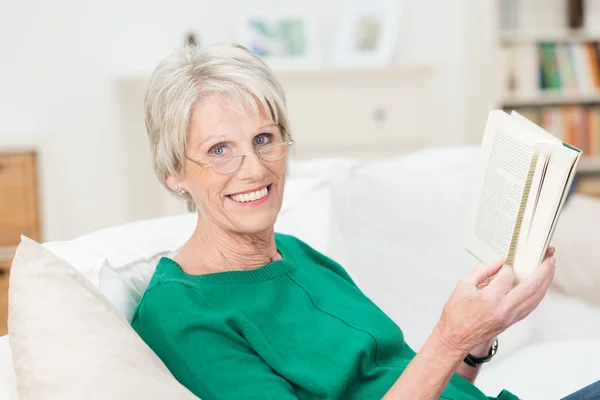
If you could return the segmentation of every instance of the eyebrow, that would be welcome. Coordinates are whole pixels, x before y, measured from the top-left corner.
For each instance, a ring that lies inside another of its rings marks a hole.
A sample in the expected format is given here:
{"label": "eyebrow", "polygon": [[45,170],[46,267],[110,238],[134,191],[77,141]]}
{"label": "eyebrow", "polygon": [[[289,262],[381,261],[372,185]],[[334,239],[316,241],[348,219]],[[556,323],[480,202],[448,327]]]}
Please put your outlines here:
{"label": "eyebrow", "polygon": [[200,145],[203,145],[213,139],[218,138],[224,138],[227,136],[223,135],[212,135],[214,136],[210,136],[201,142]]}
{"label": "eyebrow", "polygon": [[[210,140],[218,138],[224,138],[227,136],[225,135],[213,135],[208,137],[199,144],[202,145],[203,145],[210,141]],[[276,123],[272,123],[263,126],[258,129],[259,131],[264,129],[267,128],[275,126],[280,126]]]}

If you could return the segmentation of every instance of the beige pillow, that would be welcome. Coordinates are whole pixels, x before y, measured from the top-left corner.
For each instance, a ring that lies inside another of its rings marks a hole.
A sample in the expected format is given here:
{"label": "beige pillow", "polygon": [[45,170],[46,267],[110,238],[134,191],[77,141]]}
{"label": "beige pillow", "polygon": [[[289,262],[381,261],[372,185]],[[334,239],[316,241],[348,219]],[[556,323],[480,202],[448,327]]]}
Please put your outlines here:
{"label": "beige pillow", "polygon": [[106,298],[69,264],[29,238],[23,237],[12,265],[9,290],[9,314],[8,327],[18,388],[21,400],[36,399],[128,399],[197,399],[194,395],[181,385]]}
{"label": "beige pillow", "polygon": [[551,243],[556,247],[556,256],[557,266],[553,285],[566,294],[581,298],[593,304],[600,306],[600,199],[584,195],[574,194],[569,199],[561,215]]}

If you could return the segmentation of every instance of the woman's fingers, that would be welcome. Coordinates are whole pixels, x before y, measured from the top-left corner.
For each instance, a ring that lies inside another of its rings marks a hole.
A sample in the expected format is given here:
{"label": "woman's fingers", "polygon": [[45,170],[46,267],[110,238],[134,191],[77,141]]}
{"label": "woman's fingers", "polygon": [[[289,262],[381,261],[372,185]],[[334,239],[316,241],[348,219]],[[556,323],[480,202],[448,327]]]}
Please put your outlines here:
{"label": "woman's fingers", "polygon": [[538,306],[545,296],[546,293],[553,280],[555,269],[554,264],[551,268],[551,272],[546,277],[544,281],[538,290],[529,298],[522,303],[519,304],[515,310],[515,314],[518,320],[520,320],[524,318],[532,312]]}
{"label": "woman's fingers", "polygon": [[531,305],[531,302],[527,302],[528,298],[532,298],[535,303],[536,295],[543,297],[554,275],[555,261],[553,258],[547,258],[535,269],[534,273],[518,284],[509,292],[505,296],[504,301],[509,309],[514,309],[521,308],[525,305]]}
{"label": "woman's fingers", "polygon": [[555,253],[555,248],[553,246],[549,246],[547,250],[544,258],[548,258],[553,256]]}
{"label": "woman's fingers", "polygon": [[507,293],[514,287],[516,279],[513,268],[507,265],[503,265],[499,271],[492,281],[491,281],[486,289],[486,291],[498,297],[505,295]]}
{"label": "woman's fingers", "polygon": [[471,285],[477,286],[484,282],[486,279],[490,278],[496,274],[504,264],[505,258],[503,257],[491,263],[487,263],[481,264],[473,270],[470,274],[466,276],[466,281]]}

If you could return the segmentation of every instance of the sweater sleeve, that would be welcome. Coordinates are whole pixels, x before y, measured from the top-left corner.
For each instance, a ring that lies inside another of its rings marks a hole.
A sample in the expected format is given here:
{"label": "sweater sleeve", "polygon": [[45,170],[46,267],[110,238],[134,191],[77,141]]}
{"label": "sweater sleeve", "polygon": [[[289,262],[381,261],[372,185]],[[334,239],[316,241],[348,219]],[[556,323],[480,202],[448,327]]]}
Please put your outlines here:
{"label": "sweater sleeve", "polygon": [[223,321],[203,315],[201,305],[198,300],[198,293],[193,293],[194,289],[177,283],[166,283],[153,288],[146,293],[131,325],[165,364],[178,381],[203,400],[224,399],[272,399],[285,400],[298,399],[290,383],[272,370],[256,352],[252,349],[244,338],[235,332],[235,324],[231,321]]}

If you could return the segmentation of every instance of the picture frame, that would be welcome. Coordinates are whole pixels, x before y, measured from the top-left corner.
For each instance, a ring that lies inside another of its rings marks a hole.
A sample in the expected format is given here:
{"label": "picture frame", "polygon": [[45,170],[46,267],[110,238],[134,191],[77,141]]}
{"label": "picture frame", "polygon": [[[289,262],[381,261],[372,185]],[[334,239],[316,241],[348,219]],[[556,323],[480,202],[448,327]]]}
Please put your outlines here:
{"label": "picture frame", "polygon": [[382,1],[356,3],[346,6],[341,15],[337,29],[336,40],[331,64],[336,67],[347,67],[384,66],[389,65],[392,61],[397,43],[398,27],[401,9],[400,2]]}
{"label": "picture frame", "polygon": [[284,11],[266,11],[264,12],[254,12],[250,14],[240,15],[237,42],[247,48],[262,59],[272,70],[287,70],[321,68],[321,58],[318,44],[317,23],[308,13]]}

